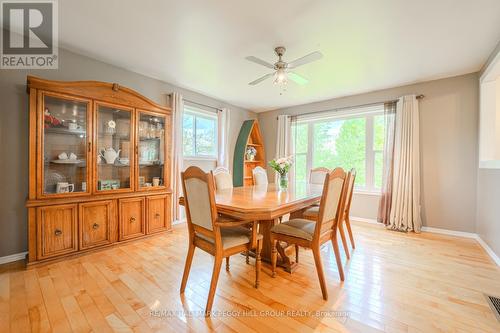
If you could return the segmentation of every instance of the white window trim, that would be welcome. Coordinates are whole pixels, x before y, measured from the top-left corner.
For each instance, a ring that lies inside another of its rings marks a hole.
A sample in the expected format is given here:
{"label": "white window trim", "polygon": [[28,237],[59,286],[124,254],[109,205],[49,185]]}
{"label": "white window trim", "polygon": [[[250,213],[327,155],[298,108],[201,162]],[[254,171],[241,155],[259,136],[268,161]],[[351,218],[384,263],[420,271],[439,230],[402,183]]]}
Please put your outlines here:
{"label": "white window trim", "polygon": [[332,112],[326,112],[319,115],[305,115],[300,117],[296,122],[297,125],[306,123],[308,126],[308,141],[306,157],[306,179],[308,177],[313,164],[314,149],[313,144],[314,133],[313,132],[315,123],[319,123],[325,121],[354,119],[362,117],[366,119],[365,124],[365,152],[366,150],[365,167],[366,173],[365,178],[366,186],[355,186],[354,193],[365,195],[381,195],[381,188],[375,187],[375,162],[374,137],[374,117],[385,114],[378,104],[373,106]]}
{"label": "white window trim", "polygon": [[194,145],[193,149],[196,150],[196,115],[197,116],[213,118],[215,121],[215,151],[214,155],[207,155],[203,154],[193,155],[184,155],[182,159],[187,160],[213,161],[217,161],[218,154],[218,121],[217,114],[214,112],[205,110],[192,105],[184,104],[184,110],[183,115],[192,115],[195,117],[193,120],[193,141]]}

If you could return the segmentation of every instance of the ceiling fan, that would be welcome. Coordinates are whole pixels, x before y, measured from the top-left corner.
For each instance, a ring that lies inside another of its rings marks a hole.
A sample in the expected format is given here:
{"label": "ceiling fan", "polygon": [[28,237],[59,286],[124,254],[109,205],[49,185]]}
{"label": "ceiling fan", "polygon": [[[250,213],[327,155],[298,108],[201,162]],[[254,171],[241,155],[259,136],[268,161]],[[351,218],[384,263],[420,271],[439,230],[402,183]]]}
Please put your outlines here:
{"label": "ceiling fan", "polygon": [[254,56],[249,56],[245,58],[250,61],[274,70],[274,72],[265,75],[249,83],[249,85],[255,85],[273,76],[274,76],[274,84],[286,84],[289,79],[300,85],[308,84],[308,80],[302,76],[290,70],[323,58],[322,52],[316,51],[288,63],[282,60],[282,58],[286,50],[285,47],[280,46],[273,49],[278,57],[278,61],[274,65]]}

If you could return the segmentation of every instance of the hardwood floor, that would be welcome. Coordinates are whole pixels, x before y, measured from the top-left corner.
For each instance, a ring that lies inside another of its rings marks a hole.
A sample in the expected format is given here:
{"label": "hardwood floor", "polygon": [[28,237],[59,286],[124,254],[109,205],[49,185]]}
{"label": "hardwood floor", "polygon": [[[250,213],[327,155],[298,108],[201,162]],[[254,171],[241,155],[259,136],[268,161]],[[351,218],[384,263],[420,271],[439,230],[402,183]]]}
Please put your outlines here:
{"label": "hardwood floor", "polygon": [[[321,251],[330,299],[323,302],[311,251],[301,249],[299,268],[291,275],[278,268],[276,279],[271,278],[269,264],[263,264],[259,290],[254,288],[254,259],[246,266],[244,256],[232,256],[229,274],[222,268],[214,302],[213,311],[240,311],[240,316],[217,316],[207,319],[202,316],[209,287],[213,261],[211,256],[197,249],[185,294],[180,296],[179,291],[187,248],[187,231],[185,225],[176,226],[172,234],[163,235],[63,261],[27,269],[18,263],[0,266],[0,332],[88,332],[148,332],[152,331],[181,332],[189,331],[204,332],[215,330],[219,332],[289,332],[293,331],[358,332],[500,332],[500,327],[482,293],[500,296],[500,270],[474,240],[424,233],[419,235],[390,232],[378,226],[352,221],[356,247],[348,264],[343,256],[346,279],[344,283],[340,282],[330,242]],[[341,317],[322,316],[310,317],[298,312],[291,316],[279,316],[280,311],[324,311],[329,315],[338,310]],[[263,311],[275,316],[249,316]],[[201,315],[190,316],[181,311],[193,311]]]}

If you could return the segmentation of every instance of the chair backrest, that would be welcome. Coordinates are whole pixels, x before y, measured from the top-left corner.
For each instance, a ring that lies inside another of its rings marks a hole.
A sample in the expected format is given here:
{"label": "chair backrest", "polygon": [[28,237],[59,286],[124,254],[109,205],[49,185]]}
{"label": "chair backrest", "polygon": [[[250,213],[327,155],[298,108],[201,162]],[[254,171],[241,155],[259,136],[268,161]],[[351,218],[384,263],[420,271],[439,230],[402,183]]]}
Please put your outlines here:
{"label": "chair backrest", "polygon": [[315,236],[319,236],[324,233],[332,229],[335,233],[339,219],[343,217],[346,188],[346,185],[348,181],[346,172],[341,168],[334,168],[325,178],[322,196],[320,203],[320,208],[318,222],[316,223]]}
{"label": "chair backrest", "polygon": [[352,200],[354,189],[356,175],[356,171],[353,167],[349,172],[348,175],[348,179],[346,193],[346,200],[344,204],[345,209],[344,210],[347,217],[349,214]]}
{"label": "chair backrest", "polygon": [[267,173],[265,169],[259,166],[256,166],[252,171],[254,185],[263,185],[268,184],[268,180]]}
{"label": "chair backrest", "polygon": [[215,203],[214,184],[212,172],[206,173],[198,167],[192,166],[181,173],[182,183],[184,194],[186,212],[188,225],[190,232],[199,232],[212,238],[216,238],[214,232],[214,223],[217,218],[217,209]]}
{"label": "chair backrest", "polygon": [[215,186],[216,190],[220,190],[224,189],[233,188],[233,182],[232,177],[229,172],[227,168],[223,167],[217,167],[213,172],[215,182]]}
{"label": "chair backrest", "polygon": [[328,168],[322,167],[317,167],[319,168],[315,168],[311,169],[310,173],[309,182],[312,184],[320,184],[320,185],[324,184],[324,182],[326,175],[331,172]]}

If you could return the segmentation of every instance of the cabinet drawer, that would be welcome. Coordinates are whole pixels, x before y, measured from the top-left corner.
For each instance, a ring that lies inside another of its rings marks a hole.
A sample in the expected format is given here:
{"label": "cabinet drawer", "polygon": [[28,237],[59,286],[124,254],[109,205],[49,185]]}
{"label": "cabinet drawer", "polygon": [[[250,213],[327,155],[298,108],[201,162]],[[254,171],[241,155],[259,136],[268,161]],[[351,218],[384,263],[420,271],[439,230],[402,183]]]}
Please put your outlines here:
{"label": "cabinet drawer", "polygon": [[69,205],[62,205],[43,207],[37,208],[37,256],[38,260],[69,253],[78,251],[77,233],[77,204],[71,204]]}
{"label": "cabinet drawer", "polygon": [[170,229],[171,224],[170,203],[170,195],[159,195],[155,196],[147,197],[147,233],[149,234],[166,230]]}
{"label": "cabinet drawer", "polygon": [[131,198],[129,199],[119,199],[119,240],[124,240],[140,236],[145,235],[145,198]]}
{"label": "cabinet drawer", "polygon": [[79,216],[80,226],[79,235],[80,249],[87,249],[112,243],[114,239],[112,236],[112,230],[115,230],[115,215],[114,202],[110,200],[111,201],[104,201],[79,204]]}

